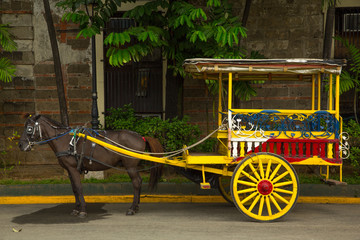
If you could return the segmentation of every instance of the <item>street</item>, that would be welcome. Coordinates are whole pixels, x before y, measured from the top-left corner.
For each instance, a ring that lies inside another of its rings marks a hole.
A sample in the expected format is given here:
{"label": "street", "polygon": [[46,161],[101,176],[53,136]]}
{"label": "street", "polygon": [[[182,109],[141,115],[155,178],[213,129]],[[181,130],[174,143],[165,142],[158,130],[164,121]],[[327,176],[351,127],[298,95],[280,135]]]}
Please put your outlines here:
{"label": "street", "polygon": [[291,212],[278,222],[268,223],[261,223],[253,222],[246,218],[234,207],[226,203],[143,203],[139,213],[134,216],[124,216],[129,204],[103,204],[88,204],[88,217],[84,220],[69,215],[72,209],[73,204],[47,204],[25,205],[0,205],[0,240],[22,239],[30,240],[49,239],[53,240],[74,239],[100,240],[115,239],[131,239],[135,240],[146,239],[169,239],[173,240],[182,239],[241,239],[292,240],[296,239],[307,240],[335,239],[352,240],[360,239],[360,205],[318,204],[297,204]]}

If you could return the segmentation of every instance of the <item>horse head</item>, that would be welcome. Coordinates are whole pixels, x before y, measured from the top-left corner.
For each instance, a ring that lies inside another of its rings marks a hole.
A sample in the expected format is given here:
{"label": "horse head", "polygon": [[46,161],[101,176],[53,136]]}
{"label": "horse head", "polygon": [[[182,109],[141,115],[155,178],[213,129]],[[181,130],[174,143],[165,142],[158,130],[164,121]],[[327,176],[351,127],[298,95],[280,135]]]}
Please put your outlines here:
{"label": "horse head", "polygon": [[21,151],[30,151],[32,147],[36,141],[40,141],[42,137],[42,134],[40,125],[39,120],[41,117],[41,115],[30,115],[28,114],[24,117],[27,117],[27,119],[24,126],[24,130],[19,140],[19,147]]}

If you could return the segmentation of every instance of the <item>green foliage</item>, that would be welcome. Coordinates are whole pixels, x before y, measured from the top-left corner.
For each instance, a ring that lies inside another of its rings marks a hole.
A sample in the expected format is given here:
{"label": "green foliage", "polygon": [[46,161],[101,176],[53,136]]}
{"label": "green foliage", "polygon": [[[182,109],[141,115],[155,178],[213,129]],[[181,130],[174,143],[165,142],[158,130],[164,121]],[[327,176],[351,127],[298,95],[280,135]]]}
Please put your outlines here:
{"label": "green foliage", "polygon": [[80,24],[80,31],[77,37],[83,36],[87,38],[100,33],[100,29],[105,27],[106,22],[108,22],[111,16],[112,16],[117,12],[117,8],[120,7],[122,3],[131,2],[135,2],[135,0],[131,1],[127,0],[126,1],[122,0],[65,0],[57,3],[56,6],[64,9],[65,10],[70,10],[70,12],[66,12],[61,19],[65,21],[71,21]]}
{"label": "green foliage", "polygon": [[358,89],[359,85],[360,69],[360,49],[355,46],[354,44],[350,44],[347,39],[342,38],[338,36],[333,38],[338,41],[339,41],[347,48],[349,55],[349,59],[350,72],[343,70],[341,75],[340,78],[340,94],[341,94],[353,88]]}
{"label": "green foliage", "polygon": [[[130,28],[121,33],[110,33],[105,39],[104,43],[109,46],[107,54],[110,63],[114,66],[120,66],[131,61],[138,61],[143,57],[152,53],[153,49],[158,47],[162,47],[164,55],[170,60],[170,67],[174,69],[175,74],[185,75],[182,65],[184,59],[192,57],[240,58],[244,56],[243,51],[238,45],[239,39],[246,36],[246,29],[242,27],[238,17],[232,15],[232,6],[225,0],[209,0],[205,2],[207,7],[201,8],[181,0],[174,1],[164,0],[155,0],[146,3],[131,10],[126,12],[124,16],[135,20],[137,25]],[[115,12],[117,7],[121,7],[121,4],[130,1],[117,0],[105,0],[105,2],[98,0],[65,0],[57,3],[57,7],[61,7],[67,11],[63,17],[63,20],[70,21],[80,24],[81,31],[78,36],[89,37],[100,32],[100,30]],[[88,5],[93,2],[97,4],[93,9],[93,17],[89,17],[90,13]],[[164,9],[162,12],[158,9]]]}
{"label": "green foliage", "polygon": [[[253,87],[249,84],[262,84],[266,81],[234,81],[233,84],[233,94],[241,100],[246,101],[250,100],[251,98],[252,97],[257,95],[257,93]],[[218,93],[219,85],[219,81],[206,79],[205,81],[208,88],[209,93],[215,97]],[[248,57],[246,58],[253,59],[265,59],[266,57],[257,51],[252,51]],[[223,87],[224,94],[228,93],[226,87]]]}
{"label": "green foliage", "polygon": [[3,50],[11,52],[16,50],[17,49],[17,45],[12,38],[11,33],[10,35],[9,30],[10,28],[8,24],[0,24],[0,45],[3,49]]}
{"label": "green foliage", "polygon": [[348,123],[344,124],[343,131],[348,133],[349,135],[350,155],[348,159],[345,159],[345,161],[348,161],[357,173],[360,174],[360,124],[353,120],[350,120]]}
{"label": "green foliage", "polygon": [[10,62],[10,60],[4,57],[2,58],[0,58],[0,80],[4,81],[5,82],[9,82],[11,81],[13,76],[15,76],[16,67]]}
{"label": "green foliage", "polygon": [[124,107],[118,108],[113,108],[109,109],[109,115],[105,117],[106,125],[108,129],[125,129],[134,131],[139,133],[140,135],[153,137],[159,139],[166,151],[174,151],[182,148],[184,144],[189,145],[195,143],[200,134],[199,127],[188,123],[189,118],[185,117],[181,119],[176,118],[164,121],[157,117],[146,117],[144,118],[135,116],[134,109],[129,105],[125,105]]}
{"label": "green foliage", "polygon": [[193,151],[198,152],[215,152],[216,150],[216,146],[218,142],[219,141],[215,138],[209,138],[204,142],[193,148]]}
{"label": "green foliage", "polygon": [[16,139],[20,138],[20,135],[15,131],[12,135],[6,139],[6,147],[4,150],[0,151],[0,174],[1,174],[3,178],[7,178],[9,173],[16,167],[20,165],[21,163],[20,161],[14,164],[9,161],[9,155],[8,157],[9,152],[13,150],[15,146],[19,145],[18,144],[18,142]]}
{"label": "green foliage", "polygon": [[[10,28],[8,24],[0,24],[0,51],[3,51],[2,50],[11,52],[16,50],[17,49],[17,45],[12,38],[11,34],[9,32],[9,28]],[[6,82],[10,82],[15,74],[16,69],[14,65],[10,62],[10,60],[4,57],[0,59],[0,80]]]}

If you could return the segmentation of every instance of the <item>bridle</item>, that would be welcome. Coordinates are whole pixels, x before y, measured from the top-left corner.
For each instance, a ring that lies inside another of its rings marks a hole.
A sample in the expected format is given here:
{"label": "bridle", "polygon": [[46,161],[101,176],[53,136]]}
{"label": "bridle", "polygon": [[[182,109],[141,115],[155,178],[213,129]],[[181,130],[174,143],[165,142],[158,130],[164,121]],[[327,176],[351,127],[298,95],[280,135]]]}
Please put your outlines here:
{"label": "bridle", "polygon": [[[47,121],[43,119],[41,120],[45,122],[49,125],[49,126],[56,130],[59,129],[65,129],[68,131],[63,132],[52,137],[46,138],[48,139],[43,139],[42,131],[41,126],[38,120],[27,119],[29,120],[28,121],[34,122],[33,126],[26,125],[26,139],[30,148],[35,145],[41,145],[57,139],[68,134],[72,131],[73,131],[71,128],[67,127],[61,127],[55,126]],[[37,131],[39,134],[39,140],[35,141]]]}

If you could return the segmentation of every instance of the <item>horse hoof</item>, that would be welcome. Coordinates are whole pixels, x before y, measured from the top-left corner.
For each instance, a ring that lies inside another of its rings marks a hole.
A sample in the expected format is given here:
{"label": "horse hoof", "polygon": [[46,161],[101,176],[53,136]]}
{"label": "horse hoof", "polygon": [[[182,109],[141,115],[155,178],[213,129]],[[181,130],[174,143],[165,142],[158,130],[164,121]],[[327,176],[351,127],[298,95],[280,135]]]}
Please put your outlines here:
{"label": "horse hoof", "polygon": [[80,212],[80,211],[74,209],[70,214],[72,216],[78,216]]}
{"label": "horse hoof", "polygon": [[128,209],[126,213],[127,216],[134,215],[135,215],[135,211],[131,209]]}
{"label": "horse hoof", "polygon": [[81,218],[86,218],[87,217],[87,213],[85,212],[79,212],[78,217]]}

